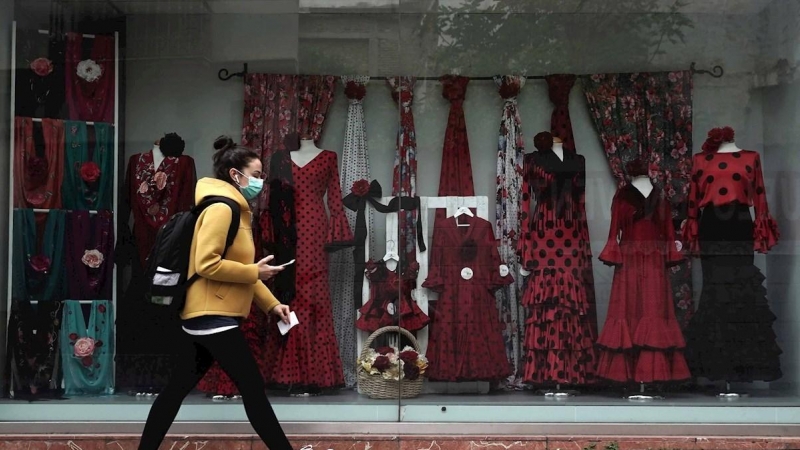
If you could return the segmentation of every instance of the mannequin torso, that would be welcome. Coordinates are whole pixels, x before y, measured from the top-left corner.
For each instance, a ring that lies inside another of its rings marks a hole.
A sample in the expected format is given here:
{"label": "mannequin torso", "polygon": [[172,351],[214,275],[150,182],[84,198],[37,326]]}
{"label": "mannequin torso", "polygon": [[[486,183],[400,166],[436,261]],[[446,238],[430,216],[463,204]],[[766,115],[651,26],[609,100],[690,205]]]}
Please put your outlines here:
{"label": "mannequin torso", "polygon": [[155,144],[152,149],[154,171],[158,171],[159,168],[165,157],[160,149],[160,146],[157,144]]}
{"label": "mannequin torso", "polygon": [[631,183],[636,189],[640,191],[645,198],[648,198],[651,193],[653,189],[652,183],[649,177],[645,175],[641,175],[643,176],[638,176],[632,179]]}
{"label": "mannequin torso", "polygon": [[563,144],[558,142],[554,142],[552,149],[558,158],[562,161],[564,160],[564,155]]}
{"label": "mannequin torso", "polygon": [[727,142],[722,144],[721,145],[717,152],[720,153],[734,153],[739,152],[742,150],[734,143],[736,142]]}
{"label": "mannequin torso", "polygon": [[307,140],[305,139],[300,141],[300,148],[296,151],[289,152],[292,160],[297,166],[302,168],[309,163],[323,151],[316,146],[313,140]]}

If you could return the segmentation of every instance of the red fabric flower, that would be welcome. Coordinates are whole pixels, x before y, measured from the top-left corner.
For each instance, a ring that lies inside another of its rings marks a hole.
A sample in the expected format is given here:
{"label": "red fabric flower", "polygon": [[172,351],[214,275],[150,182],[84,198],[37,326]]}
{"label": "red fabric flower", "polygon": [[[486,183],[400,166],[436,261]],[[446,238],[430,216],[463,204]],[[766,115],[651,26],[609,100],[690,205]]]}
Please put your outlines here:
{"label": "red fabric flower", "polygon": [[419,367],[415,364],[406,363],[403,367],[403,370],[405,378],[410,381],[416,380],[419,378],[421,371]]}
{"label": "red fabric flower", "polygon": [[382,372],[386,370],[390,367],[391,364],[389,358],[386,356],[380,355],[382,356],[378,356],[372,366],[374,368]]}
{"label": "red fabric flower", "polygon": [[366,179],[362,179],[355,182],[351,188],[351,192],[355,195],[361,197],[366,196],[369,192],[370,184]]}
{"label": "red fabric flower", "polygon": [[160,205],[158,203],[154,203],[148,207],[147,212],[149,214],[152,216],[154,216],[158,213],[160,209]]}
{"label": "red fabric flower", "polygon": [[89,367],[93,364],[93,360],[92,356],[86,356],[81,359],[82,363],[85,367]]}
{"label": "red fabric flower", "polygon": [[46,180],[46,179],[49,174],[49,166],[48,161],[44,158],[33,155],[28,157],[26,164],[26,173],[32,182],[39,184]]}
{"label": "red fabric flower", "polygon": [[346,85],[345,90],[345,94],[348,99],[361,100],[365,97],[366,93],[366,88],[364,85],[357,83],[353,81],[349,81]]}
{"label": "red fabric flower", "polygon": [[51,259],[44,255],[35,255],[30,258],[29,263],[32,269],[37,272],[42,273],[46,273],[50,269],[51,265]]}
{"label": "red fabric flower", "polygon": [[91,161],[87,161],[82,164],[80,168],[80,175],[83,181],[87,183],[92,183],[96,182],[99,178],[101,174],[100,168],[95,162]]}
{"label": "red fabric flower", "polygon": [[704,152],[716,152],[723,143],[734,142],[735,132],[731,127],[727,126],[722,128],[714,128],[709,131],[706,140],[701,147]]}
{"label": "red fabric flower", "polygon": [[403,361],[407,364],[416,364],[416,362],[418,358],[418,354],[416,351],[410,350],[406,350],[408,351],[404,351],[399,354],[399,359]]}
{"label": "red fabric flower", "polygon": [[102,304],[98,306],[98,311],[102,313],[105,313],[107,309],[106,309],[105,305]]}
{"label": "red fabric flower", "polygon": [[72,341],[74,341],[78,339],[78,335],[76,333],[72,333],[69,335],[69,339]]}
{"label": "red fabric flower", "polygon": [[39,76],[42,77],[46,76],[53,72],[53,65],[52,61],[43,57],[41,57],[36,59],[30,63],[30,69]]}
{"label": "red fabric flower", "polygon": [[99,348],[103,346],[104,345],[102,341],[99,340],[95,342],[95,348]]}
{"label": "red fabric flower", "polygon": [[521,89],[519,82],[515,79],[505,79],[502,83],[499,88],[499,93],[502,99],[510,99],[516,97],[519,93]]}
{"label": "red fabric flower", "polygon": [[376,352],[381,355],[385,355],[392,354],[395,352],[393,348],[388,346],[384,346],[376,349]]}

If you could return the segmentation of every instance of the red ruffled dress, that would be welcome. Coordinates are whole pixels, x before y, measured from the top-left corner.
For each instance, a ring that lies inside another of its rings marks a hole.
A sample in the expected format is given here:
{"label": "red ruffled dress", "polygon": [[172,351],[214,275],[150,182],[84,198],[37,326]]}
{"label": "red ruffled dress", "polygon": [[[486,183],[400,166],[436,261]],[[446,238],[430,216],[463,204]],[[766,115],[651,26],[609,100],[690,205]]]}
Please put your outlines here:
{"label": "red ruffled dress", "polygon": [[[781,377],[780,358],[782,351],[777,344],[773,327],[776,317],[770,309],[764,284],[765,277],[754,264],[753,250],[766,254],[777,242],[779,238],[778,225],[769,213],[760,156],[756,151],[741,150],[733,153],[719,153],[707,151],[694,155],[687,221],[684,228],[685,246],[702,260],[703,285],[698,310],[685,330],[687,362],[694,376],[718,380],[746,382],[755,381],[772,381]],[[754,207],[755,219],[751,216],[750,207]]]}
{"label": "red ruffled dress", "polygon": [[398,271],[389,270],[385,261],[374,261],[370,260],[367,264],[365,274],[370,283],[370,300],[359,309],[360,315],[356,322],[356,328],[371,333],[383,327],[397,325],[409,331],[417,331],[427,326],[430,321],[429,317],[421,310],[412,296],[412,292],[416,287],[416,280],[419,270],[419,264],[415,261],[411,263],[405,268]]}
{"label": "red ruffled dress", "polygon": [[469,226],[458,226],[455,218],[447,218],[440,222],[439,235],[432,248],[429,274],[423,286],[440,294],[431,315],[432,320],[427,355],[430,362],[428,378],[433,381],[496,381],[508,377],[512,372],[512,367],[507,358],[503,336],[504,325],[500,320],[493,293],[499,288],[513,283],[513,278],[509,274],[501,275],[500,270],[502,264],[491,224],[486,220],[476,217],[460,216],[458,221]]}
{"label": "red ruffled dress", "polygon": [[669,203],[664,199],[660,190],[655,187],[646,199],[637,188],[629,184],[620,189],[614,197],[611,209],[611,226],[607,244],[598,259],[615,267],[607,318],[598,339],[599,358],[596,376],[612,381],[646,383],[686,380],[691,377],[683,353],[685,342],[673,308],[671,287],[667,273],[667,267],[684,259],[675,240]]}
{"label": "red ruffled dress", "polygon": [[594,343],[596,328],[587,291],[593,288],[584,283],[586,271],[591,265],[588,229],[582,212],[585,190],[585,161],[582,155],[565,151],[563,161],[550,149],[525,155],[521,204],[521,234],[518,243],[518,256],[522,267],[531,272],[523,293],[522,304],[531,311],[525,325],[525,348],[526,355],[524,382],[538,384],[586,384],[592,382],[596,364]]}
{"label": "red ruffled dress", "polygon": [[352,243],[353,235],[344,212],[337,159],[337,154],[331,151],[324,150],[303,167],[291,162],[297,235],[296,254],[295,296],[289,307],[296,313],[299,323],[284,336],[279,333],[276,316],[271,316],[267,325],[267,341],[264,359],[268,362],[266,370],[266,383],[274,385],[296,388],[326,389],[344,386],[343,369],[333,325],[333,316],[328,277],[328,254],[325,246],[334,246],[340,243]]}

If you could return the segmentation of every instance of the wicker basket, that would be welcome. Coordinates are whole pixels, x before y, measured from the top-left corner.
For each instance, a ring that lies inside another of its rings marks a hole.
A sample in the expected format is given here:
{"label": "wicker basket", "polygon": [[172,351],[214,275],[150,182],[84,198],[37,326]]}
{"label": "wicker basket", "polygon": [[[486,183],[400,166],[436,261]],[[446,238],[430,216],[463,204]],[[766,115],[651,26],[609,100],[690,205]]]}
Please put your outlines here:
{"label": "wicker basket", "polygon": [[[421,392],[423,384],[423,377],[421,376],[415,380],[387,380],[379,375],[371,375],[357,365],[358,381],[358,391],[374,399],[396,399],[400,398],[404,399],[417,397]],[[379,336],[388,333],[399,333],[408,338],[415,350],[419,353],[420,349],[418,342],[412,334],[407,330],[398,326],[389,326],[378,329],[370,335],[364,344],[360,359],[365,357],[373,341]]]}

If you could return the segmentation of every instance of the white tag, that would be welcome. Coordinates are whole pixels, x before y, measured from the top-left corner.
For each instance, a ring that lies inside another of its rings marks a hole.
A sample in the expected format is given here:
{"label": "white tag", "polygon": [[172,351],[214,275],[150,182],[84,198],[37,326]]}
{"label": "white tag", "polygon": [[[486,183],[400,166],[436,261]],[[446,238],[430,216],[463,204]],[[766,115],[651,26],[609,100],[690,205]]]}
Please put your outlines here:
{"label": "white tag", "polygon": [[501,266],[500,264],[499,271],[501,276],[504,277],[508,276],[510,271],[509,270],[508,266],[504,264],[502,264]]}
{"label": "white tag", "polygon": [[38,331],[37,329],[33,329],[32,332],[33,335],[37,335],[37,331]]}
{"label": "white tag", "polygon": [[395,306],[393,303],[389,303],[386,308],[388,313],[391,315],[394,315],[395,313]]}
{"label": "white tag", "polygon": [[675,243],[676,248],[679,253],[682,249],[682,242],[678,240],[676,240]]}
{"label": "white tag", "polygon": [[473,272],[471,268],[467,267],[466,267],[461,270],[461,275],[464,280],[470,280],[473,276]]}
{"label": "white tag", "polygon": [[293,310],[290,314],[290,323],[288,324],[282,321],[278,321],[278,328],[282,336],[288,333],[290,329],[299,324],[296,314]]}

